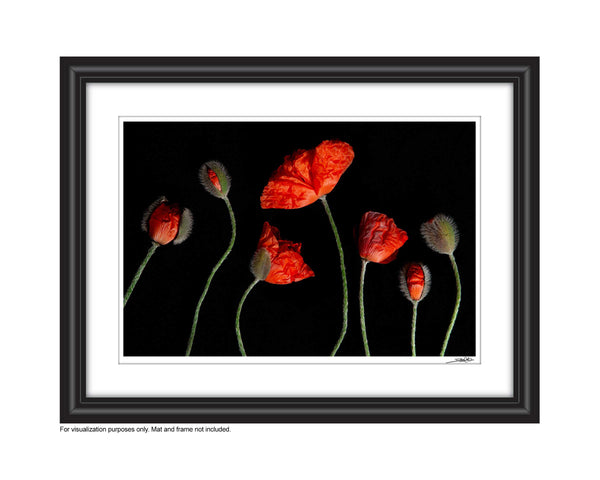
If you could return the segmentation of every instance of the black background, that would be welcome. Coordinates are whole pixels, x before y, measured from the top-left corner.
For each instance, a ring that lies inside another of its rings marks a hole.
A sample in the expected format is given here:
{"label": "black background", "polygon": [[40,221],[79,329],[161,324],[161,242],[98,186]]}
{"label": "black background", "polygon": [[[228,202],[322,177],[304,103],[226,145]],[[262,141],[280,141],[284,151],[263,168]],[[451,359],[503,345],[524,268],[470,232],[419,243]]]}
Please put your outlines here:
{"label": "black background", "polygon": [[475,356],[475,123],[465,122],[126,122],[124,126],[124,291],[128,286],[152,242],[140,226],[144,210],[161,195],[190,209],[195,217],[192,234],[183,244],[158,247],[142,275],[124,311],[124,354],[128,356],[179,356],[185,353],[195,308],[210,271],[225,250],[230,238],[230,222],[224,202],[208,194],[198,182],[198,169],[207,160],[218,160],[227,167],[233,180],[229,197],[237,219],[237,239],[232,252],[215,276],[201,309],[192,356],[239,356],[234,327],[236,307],[243,293],[254,278],[247,267],[255,250],[264,220],[279,228],[283,239],[302,243],[302,255],[317,276],[287,286],[260,282],[247,298],[241,318],[241,331],[248,356],[328,356],[339,337],[342,324],[342,290],[338,254],[332,230],[320,201],[298,210],[261,210],[259,197],[272,172],[295,150],[313,148],[325,139],[339,139],[353,146],[356,157],[335,188],[327,197],[344,246],[349,292],[349,327],[337,356],[364,356],[359,320],[358,299],[360,264],[354,233],[364,212],[371,210],[389,215],[410,236],[394,262],[386,265],[368,264],[365,285],[366,324],[371,355],[409,356],[412,304],[400,294],[398,272],[406,261],[423,261],[432,271],[432,289],[419,305],[416,342],[418,355],[438,356],[455,303],[455,282],[449,258],[429,250],[419,234],[419,225],[439,212],[455,218],[462,236],[455,254],[462,280],[462,301],[446,356]]}

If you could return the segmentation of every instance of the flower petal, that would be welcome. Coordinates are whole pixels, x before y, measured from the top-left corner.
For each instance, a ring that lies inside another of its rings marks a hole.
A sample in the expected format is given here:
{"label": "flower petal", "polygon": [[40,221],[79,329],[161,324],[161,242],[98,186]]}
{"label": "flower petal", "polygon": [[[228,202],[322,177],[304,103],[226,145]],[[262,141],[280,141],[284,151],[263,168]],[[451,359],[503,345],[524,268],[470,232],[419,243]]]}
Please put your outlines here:
{"label": "flower petal", "polygon": [[262,232],[258,243],[257,250],[262,248],[266,249],[269,253],[272,258],[278,253],[279,249],[279,236],[280,238],[279,230],[275,227],[271,226],[268,222],[264,222]]}
{"label": "flower petal", "polygon": [[291,241],[285,240],[280,240],[279,243],[279,252],[292,251],[297,252],[295,253],[300,253],[301,245],[301,243],[296,243]]}
{"label": "flower petal", "polygon": [[396,259],[397,257],[398,252],[396,249],[391,255],[384,259],[378,262],[378,263],[382,264],[386,264],[390,263]]}
{"label": "flower petal", "polygon": [[231,178],[225,166],[221,163],[217,161],[208,161],[201,166],[199,172],[199,178],[202,185],[208,193],[218,198],[224,198],[228,195],[231,185]]}
{"label": "flower petal", "polygon": [[271,259],[271,269],[265,281],[274,284],[287,284],[300,281],[315,275],[311,268],[305,262],[301,255],[292,249],[278,253],[276,257]]}
{"label": "flower petal", "polygon": [[222,192],[222,188],[221,186],[217,175],[212,169],[208,168],[208,171],[209,179],[218,190]]}
{"label": "flower petal", "polygon": [[354,158],[354,152],[352,147],[347,143],[335,140],[326,140],[316,147],[311,173],[312,183],[317,194],[320,197],[331,192],[337,184],[341,176],[351,164]]}
{"label": "flower petal", "polygon": [[310,170],[315,153],[314,150],[299,150],[291,155],[285,157],[284,162],[273,174],[264,189],[261,196],[261,207],[264,209],[270,208],[291,209],[301,208],[314,202],[319,199],[311,182],[311,174]]}

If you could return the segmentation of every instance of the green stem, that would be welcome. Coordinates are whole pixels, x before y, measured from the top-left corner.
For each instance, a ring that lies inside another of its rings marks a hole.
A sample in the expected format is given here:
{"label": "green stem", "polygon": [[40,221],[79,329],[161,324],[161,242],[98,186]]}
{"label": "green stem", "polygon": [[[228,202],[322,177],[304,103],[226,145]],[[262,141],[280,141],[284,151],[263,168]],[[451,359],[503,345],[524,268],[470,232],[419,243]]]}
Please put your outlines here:
{"label": "green stem", "polygon": [[156,250],[158,248],[159,244],[153,241],[152,244],[148,251],[148,252],[145,258],[142,262],[137,271],[128,289],[125,294],[124,298],[123,307],[125,307],[131,294],[135,287],[145,267],[149,260]]}
{"label": "green stem", "polygon": [[451,321],[446,334],[441,351],[440,356],[444,356],[449,339],[457,316],[461,299],[461,285],[460,278],[457,265],[453,254],[449,254],[449,256],[454,272],[456,283],[457,292],[456,301]]}
{"label": "green stem", "polygon": [[330,355],[335,356],[346,334],[348,323],[348,290],[346,272],[344,259],[344,255],[341,242],[337,228],[334,221],[325,195],[319,199],[321,199],[334,234],[339,253],[340,265],[343,290],[343,322],[340,336]]}
{"label": "green stem", "polygon": [[362,262],[360,278],[359,298],[360,308],[360,315],[361,329],[364,347],[365,352],[366,356],[370,356],[366,331],[365,315],[364,306],[364,280],[368,261],[362,258]]}
{"label": "green stem", "polygon": [[207,293],[213,278],[216,273],[230,253],[233,247],[236,237],[236,222],[232,207],[227,197],[223,197],[228,210],[230,218],[232,232],[229,244],[226,250],[215,266],[213,268],[207,280],[203,291],[197,304],[194,317],[191,333],[189,339],[185,356],[190,356],[193,344],[201,306]]}
{"label": "green stem", "polygon": [[411,344],[412,356],[416,356],[416,341],[415,343],[416,332],[417,310],[418,302],[413,302],[413,314],[412,318],[411,337]]}
{"label": "green stem", "polygon": [[261,279],[256,278],[250,285],[244,293],[241,299],[237,310],[235,326],[237,339],[240,352],[242,356],[247,356],[244,347],[241,335],[240,326],[240,317],[242,308],[246,298],[250,292],[254,287]]}

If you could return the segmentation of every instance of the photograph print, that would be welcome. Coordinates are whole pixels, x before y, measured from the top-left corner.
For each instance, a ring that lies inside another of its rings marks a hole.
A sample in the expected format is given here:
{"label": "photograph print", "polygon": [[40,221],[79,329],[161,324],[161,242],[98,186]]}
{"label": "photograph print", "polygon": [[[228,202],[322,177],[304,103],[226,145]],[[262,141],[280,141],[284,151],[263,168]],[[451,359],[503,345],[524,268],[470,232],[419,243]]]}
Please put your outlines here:
{"label": "photograph print", "polygon": [[134,118],[121,119],[121,223],[122,357],[239,357],[324,357],[394,357],[399,361],[476,359],[478,355],[477,271],[478,205],[478,118],[339,118],[326,120],[293,118],[216,119]]}

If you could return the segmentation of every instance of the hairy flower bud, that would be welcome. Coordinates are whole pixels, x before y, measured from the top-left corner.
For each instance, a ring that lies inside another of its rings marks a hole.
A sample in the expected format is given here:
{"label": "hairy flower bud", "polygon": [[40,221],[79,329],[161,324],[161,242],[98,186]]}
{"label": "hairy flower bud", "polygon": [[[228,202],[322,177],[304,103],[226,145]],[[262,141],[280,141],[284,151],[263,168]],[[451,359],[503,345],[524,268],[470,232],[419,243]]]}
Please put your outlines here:
{"label": "hairy flower bud", "polygon": [[437,253],[451,255],[455,250],[459,241],[459,232],[455,222],[451,217],[443,214],[438,214],[430,220],[422,224],[420,230],[423,237],[428,246]]}
{"label": "hairy flower bud", "polygon": [[217,161],[210,161],[205,163],[200,167],[199,178],[201,183],[207,192],[216,197],[221,198],[226,198],[230,190],[231,180],[229,174],[224,165]]}

